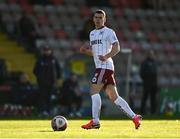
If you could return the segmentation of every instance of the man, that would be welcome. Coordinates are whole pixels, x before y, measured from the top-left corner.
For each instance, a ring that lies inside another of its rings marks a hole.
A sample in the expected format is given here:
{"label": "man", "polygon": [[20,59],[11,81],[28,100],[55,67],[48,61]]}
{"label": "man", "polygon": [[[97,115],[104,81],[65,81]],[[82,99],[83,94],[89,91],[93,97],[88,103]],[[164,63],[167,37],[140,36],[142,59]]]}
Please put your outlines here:
{"label": "man", "polygon": [[35,98],[37,97],[37,91],[34,86],[30,81],[28,76],[29,75],[23,72],[20,75],[19,79],[18,80],[15,85],[14,90],[14,94],[13,92],[14,96],[15,104],[19,104],[25,106],[36,106],[37,102]]}
{"label": "man", "polygon": [[81,116],[80,111],[80,109],[82,105],[82,97],[79,86],[78,79],[77,75],[75,73],[71,73],[69,77],[63,81],[61,88],[60,98],[61,104],[67,107],[67,111],[69,116]]}
{"label": "man", "polygon": [[157,79],[157,62],[155,61],[155,57],[154,52],[155,51],[151,50],[147,52],[147,54],[146,59],[142,62],[140,70],[140,75],[143,81],[143,94],[141,104],[141,111],[144,115],[145,114],[146,102],[148,98],[149,95],[150,97],[150,103],[151,109],[150,107],[151,114],[155,114],[157,106],[156,98],[158,86]]}
{"label": "man", "polygon": [[105,26],[106,19],[106,15],[104,11],[102,10],[97,10],[94,14],[93,20],[95,25],[95,29],[94,30],[90,32],[90,48],[86,48],[82,47],[80,48],[80,52],[88,55],[93,56],[96,68],[94,76],[92,79],[91,91],[92,107],[92,119],[88,124],[82,125],[82,128],[87,129],[91,129],[100,128],[100,124],[99,120],[100,114],[101,104],[101,100],[99,92],[103,89],[104,89],[107,94],[112,101],[125,113],[132,119],[135,125],[135,128],[138,129],[140,125],[141,116],[140,115],[136,115],[131,109],[125,100],[119,96],[116,86],[114,76],[114,66],[112,58],[114,56],[120,51],[120,47],[119,42],[114,31],[111,29]]}
{"label": "man", "polygon": [[39,103],[40,109],[40,113],[45,116],[49,114],[50,110],[51,100],[51,96],[53,92],[54,92],[56,88],[57,80],[60,79],[61,75],[61,69],[59,64],[57,60],[53,55],[53,49],[48,46],[44,46],[42,52],[42,56],[40,56],[35,65],[34,69],[34,73],[37,79],[37,81],[39,88],[40,98]]}
{"label": "man", "polygon": [[19,38],[21,42],[22,40],[22,43],[25,43],[25,48],[26,46],[27,51],[32,52],[36,52],[36,47],[35,42],[38,36],[36,32],[36,28],[34,23],[32,19],[30,14],[25,11],[23,11],[22,17],[18,20],[18,24]]}

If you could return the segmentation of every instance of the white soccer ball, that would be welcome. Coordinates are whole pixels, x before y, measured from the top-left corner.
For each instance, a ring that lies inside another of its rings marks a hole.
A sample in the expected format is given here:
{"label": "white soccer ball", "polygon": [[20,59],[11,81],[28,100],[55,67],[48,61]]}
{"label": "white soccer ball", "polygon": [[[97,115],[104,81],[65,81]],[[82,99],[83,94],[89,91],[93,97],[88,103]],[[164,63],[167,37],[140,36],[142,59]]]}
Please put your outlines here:
{"label": "white soccer ball", "polygon": [[67,119],[63,116],[57,115],[59,116],[55,116],[51,121],[51,126],[54,131],[64,131],[67,127]]}

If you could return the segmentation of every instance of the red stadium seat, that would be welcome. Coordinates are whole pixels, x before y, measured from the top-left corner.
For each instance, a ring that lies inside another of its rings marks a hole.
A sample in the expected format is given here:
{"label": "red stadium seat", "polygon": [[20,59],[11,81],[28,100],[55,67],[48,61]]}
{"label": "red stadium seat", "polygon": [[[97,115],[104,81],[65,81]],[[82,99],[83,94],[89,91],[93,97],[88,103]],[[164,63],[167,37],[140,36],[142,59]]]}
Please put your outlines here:
{"label": "red stadium seat", "polygon": [[29,3],[30,5],[29,0],[18,0],[18,3],[21,5],[29,5]]}
{"label": "red stadium seat", "polygon": [[54,31],[55,35],[57,38],[66,39],[68,35],[67,34],[64,30],[60,29],[58,30],[56,30]]}
{"label": "red stadium seat", "polygon": [[120,7],[120,4],[118,0],[109,0],[110,4],[112,7],[117,7],[115,8]]}
{"label": "red stadium seat", "polygon": [[7,0],[7,3],[12,4],[18,3],[18,0]]}
{"label": "red stadium seat", "polygon": [[121,41],[125,41],[125,37],[123,31],[117,31],[116,34],[119,40]]}
{"label": "red stadium seat", "polygon": [[133,31],[137,31],[141,29],[141,25],[139,21],[137,20],[131,20],[133,21],[129,21],[129,28]]}
{"label": "red stadium seat", "polygon": [[80,8],[80,16],[83,17],[90,17],[92,13],[90,9],[86,6],[85,5],[81,5]]}
{"label": "red stadium seat", "polygon": [[52,4],[56,6],[58,5],[62,5],[64,1],[65,0],[51,0]]}
{"label": "red stadium seat", "polygon": [[135,9],[141,8],[142,6],[142,0],[128,0],[129,7]]}
{"label": "red stadium seat", "polygon": [[122,18],[124,15],[123,10],[118,8],[116,8],[113,13],[115,14],[113,14],[115,18]]}
{"label": "red stadium seat", "polygon": [[157,42],[158,40],[157,34],[154,32],[147,32],[147,37],[150,42]]}
{"label": "red stadium seat", "polygon": [[46,16],[38,16],[37,19],[38,24],[41,25],[48,25],[49,24],[48,17]]}
{"label": "red stadium seat", "polygon": [[24,4],[26,5],[21,5],[22,11],[24,11],[28,13],[33,13],[33,10],[32,5],[26,4],[28,5]]}

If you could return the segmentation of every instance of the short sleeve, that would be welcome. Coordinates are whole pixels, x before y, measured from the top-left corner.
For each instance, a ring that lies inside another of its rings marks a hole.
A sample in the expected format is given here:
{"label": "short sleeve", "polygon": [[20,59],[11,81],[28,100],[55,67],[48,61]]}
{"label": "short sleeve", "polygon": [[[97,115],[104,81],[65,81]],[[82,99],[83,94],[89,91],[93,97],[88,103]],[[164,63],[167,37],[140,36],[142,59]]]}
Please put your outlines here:
{"label": "short sleeve", "polygon": [[89,35],[89,45],[92,46],[91,41],[91,36],[92,32],[90,32]]}
{"label": "short sleeve", "polygon": [[112,45],[114,42],[118,42],[118,39],[115,32],[112,30],[109,32],[109,40]]}

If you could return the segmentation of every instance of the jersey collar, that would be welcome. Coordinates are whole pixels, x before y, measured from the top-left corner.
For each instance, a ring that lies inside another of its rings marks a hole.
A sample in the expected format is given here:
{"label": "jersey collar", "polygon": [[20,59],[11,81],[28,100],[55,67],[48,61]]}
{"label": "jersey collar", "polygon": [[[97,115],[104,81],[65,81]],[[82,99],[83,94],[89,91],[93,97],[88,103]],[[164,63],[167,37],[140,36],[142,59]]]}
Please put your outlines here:
{"label": "jersey collar", "polygon": [[99,30],[105,27],[106,26],[103,26],[97,29],[95,30]]}

